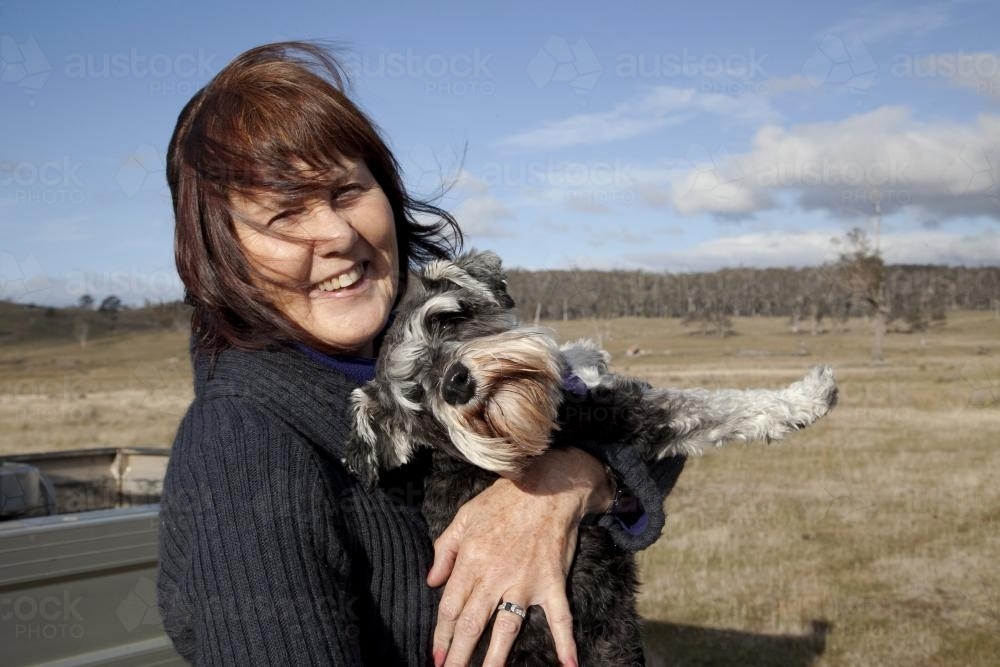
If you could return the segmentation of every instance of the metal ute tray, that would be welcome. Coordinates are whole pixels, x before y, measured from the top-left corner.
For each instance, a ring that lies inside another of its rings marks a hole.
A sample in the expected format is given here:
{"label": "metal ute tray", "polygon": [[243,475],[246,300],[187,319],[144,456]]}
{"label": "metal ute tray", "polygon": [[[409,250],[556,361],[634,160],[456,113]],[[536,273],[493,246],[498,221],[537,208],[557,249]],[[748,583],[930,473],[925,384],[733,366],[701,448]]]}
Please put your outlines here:
{"label": "metal ute tray", "polygon": [[56,493],[56,513],[60,514],[126,507],[159,502],[165,472],[170,450],[166,448],[101,448],[27,454],[2,457],[0,463],[9,462],[25,463],[34,466],[53,483]]}

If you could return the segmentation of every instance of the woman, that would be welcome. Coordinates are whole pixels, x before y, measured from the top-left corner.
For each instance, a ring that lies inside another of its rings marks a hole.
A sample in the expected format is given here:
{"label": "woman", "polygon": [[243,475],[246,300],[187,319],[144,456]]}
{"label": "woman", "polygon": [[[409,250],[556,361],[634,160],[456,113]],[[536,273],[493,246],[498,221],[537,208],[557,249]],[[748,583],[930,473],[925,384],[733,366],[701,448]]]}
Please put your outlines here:
{"label": "woman", "polygon": [[[612,508],[619,479],[649,511],[635,518],[600,517],[622,548],[642,548],[657,538],[663,523],[662,500],[684,463],[681,459],[649,471],[625,446],[596,457],[580,449],[555,450],[539,458],[522,481],[500,480],[464,507],[447,531],[432,546],[419,511],[426,454],[387,477],[376,491],[367,493],[341,464],[349,428],[349,392],[372,376],[380,336],[405,288],[407,272],[432,258],[452,256],[462,237],[448,213],[406,195],[395,161],[373,125],[343,93],[339,66],[325,50],[310,44],[285,42],[249,50],[223,69],[182,111],[168,150],[168,175],[176,213],[176,264],[194,307],[192,343],[196,396],[178,430],[165,483],[161,513],[159,601],[165,627],[181,655],[198,664],[297,664],[378,665],[465,664],[495,612],[487,665],[502,665],[522,623],[516,608],[539,604],[546,612],[562,664],[577,664],[565,584],[581,517]],[[437,218],[436,224],[417,224],[416,215]]]}

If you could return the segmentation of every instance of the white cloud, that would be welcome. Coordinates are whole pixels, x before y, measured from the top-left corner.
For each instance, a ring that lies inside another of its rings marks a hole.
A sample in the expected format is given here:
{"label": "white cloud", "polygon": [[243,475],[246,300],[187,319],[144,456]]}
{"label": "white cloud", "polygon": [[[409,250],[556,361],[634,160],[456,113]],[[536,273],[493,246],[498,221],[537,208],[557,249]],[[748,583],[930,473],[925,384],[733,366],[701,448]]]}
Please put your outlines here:
{"label": "white cloud", "polygon": [[872,214],[874,197],[880,197],[883,213],[890,214],[907,209],[941,219],[984,216],[1000,220],[997,192],[998,171],[997,148],[1000,144],[1000,115],[983,114],[972,125],[945,121],[930,123],[915,121],[904,107],[884,107],[839,121],[803,124],[787,128],[768,124],[757,131],[749,152],[729,155],[724,147],[699,147],[695,145],[671,167],[633,171],[644,176],[643,182],[663,188],[679,214],[749,215],[775,207],[779,192],[791,193],[803,209],[824,211],[842,217]]}
{"label": "white cloud", "polygon": [[954,3],[935,3],[921,6],[910,6],[903,8],[884,9],[876,6],[858,13],[833,25],[821,32],[821,37],[830,34],[851,37],[857,36],[869,43],[885,41],[901,36],[906,37],[915,37],[923,35],[946,26],[951,22]]}
{"label": "white cloud", "polygon": [[785,77],[775,77],[769,78],[764,81],[767,87],[767,93],[773,95],[797,92],[815,92],[814,88],[807,78],[801,74],[795,74]]}
{"label": "white cloud", "polygon": [[[737,265],[758,268],[819,265],[835,258],[836,254],[832,239],[842,237],[842,230],[831,229],[799,232],[780,231],[740,234],[715,238],[678,251],[633,253],[624,258],[647,269],[677,271],[710,270]],[[973,234],[936,230],[916,230],[882,234],[883,256],[887,263],[990,265],[1000,265],[1000,231],[987,231]]]}
{"label": "white cloud", "polygon": [[[772,122],[758,128],[745,152],[733,153],[724,145],[691,144],[683,155],[652,163],[519,163],[502,171],[513,184],[538,171],[538,182],[523,183],[516,200],[507,200],[511,206],[553,206],[591,213],[613,213],[637,201],[654,208],[669,205],[683,217],[709,214],[728,219],[744,219],[778,208],[818,211],[842,218],[871,216],[877,198],[885,217],[907,212],[916,225],[928,219],[940,220],[984,217],[1000,220],[998,188],[1000,181],[1000,114],[983,114],[971,122],[917,120],[906,106],[886,106],[835,121],[782,125]],[[683,91],[665,88],[659,93],[668,97]],[[687,90],[681,97],[692,101],[699,96]],[[646,99],[651,108],[664,108]]]}
{"label": "white cloud", "polygon": [[567,200],[567,205],[570,210],[584,213],[605,214],[613,213],[614,209],[608,204],[589,198],[571,198]]}
{"label": "white cloud", "polygon": [[989,52],[977,53],[942,53],[925,56],[915,61],[907,56],[901,56],[894,60],[893,75],[920,79],[941,78],[960,88],[965,88],[980,95],[1000,99],[1000,55]]}
{"label": "white cloud", "polygon": [[512,235],[510,228],[500,223],[514,219],[514,213],[501,201],[495,197],[487,194],[468,198],[463,201],[451,211],[464,233],[474,237],[499,237]]}
{"label": "white cloud", "polygon": [[[452,186],[456,191],[478,195],[482,195],[487,193],[489,188],[483,181],[463,167],[452,181]],[[446,183],[443,185],[450,185]]]}
{"label": "white cloud", "polygon": [[606,245],[610,242],[640,245],[647,247],[651,244],[656,244],[659,236],[674,236],[682,231],[674,228],[659,229],[655,232],[650,232],[644,229],[628,225],[601,225],[599,226],[586,228],[590,242],[599,247]]}
{"label": "white cloud", "polygon": [[582,145],[593,145],[637,137],[666,127],[683,123],[698,114],[707,113],[747,122],[760,122],[777,118],[766,98],[759,96],[738,96],[702,93],[693,89],[659,85],[641,96],[621,103],[610,111],[578,114],[560,120],[550,121],[538,128],[504,138],[500,143],[501,147],[518,150],[550,150]]}

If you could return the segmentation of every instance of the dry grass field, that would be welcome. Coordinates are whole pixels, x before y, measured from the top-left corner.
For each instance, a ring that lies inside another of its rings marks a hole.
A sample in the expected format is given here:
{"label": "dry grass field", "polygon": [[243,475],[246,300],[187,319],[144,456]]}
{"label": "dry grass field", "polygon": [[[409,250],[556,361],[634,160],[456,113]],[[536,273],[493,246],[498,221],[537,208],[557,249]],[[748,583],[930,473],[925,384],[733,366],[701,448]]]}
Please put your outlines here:
{"label": "dry grass field", "polygon": [[[795,380],[815,363],[832,362],[841,386],[841,402],[832,415],[812,429],[775,445],[736,446],[691,460],[669,500],[667,529],[659,544],[641,554],[643,589],[641,601],[651,665],[1000,665],[1000,320],[991,314],[958,313],[925,334],[889,335],[883,365],[868,361],[868,336],[863,322],[851,321],[850,329],[815,336],[790,334],[783,319],[735,319],[736,334],[725,339],[690,335],[675,319],[552,322],[560,339],[595,336],[614,354],[615,368],[660,385],[726,387],[776,386]],[[151,333],[93,341],[85,348],[64,344],[13,345],[0,350],[0,454],[87,447],[168,445],[191,395],[185,336],[175,333]],[[642,352],[636,356],[624,355],[634,345]]]}

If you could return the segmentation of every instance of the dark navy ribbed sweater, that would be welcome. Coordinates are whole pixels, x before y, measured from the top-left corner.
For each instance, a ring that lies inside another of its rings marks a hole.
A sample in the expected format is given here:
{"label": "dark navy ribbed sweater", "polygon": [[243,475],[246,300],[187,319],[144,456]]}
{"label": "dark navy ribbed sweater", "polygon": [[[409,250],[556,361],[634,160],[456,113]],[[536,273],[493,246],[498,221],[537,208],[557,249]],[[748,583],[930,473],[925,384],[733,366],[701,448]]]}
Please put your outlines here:
{"label": "dark navy ribbed sweater", "polygon": [[[349,433],[348,396],[363,378],[346,376],[307,352],[289,348],[276,351],[225,351],[211,363],[197,355],[195,365],[195,399],[179,427],[164,484],[160,520],[159,604],[165,628],[179,653],[195,664],[284,665],[429,665],[430,641],[437,611],[437,592],[427,587],[425,581],[434,553],[419,509],[429,460],[426,451],[406,466],[386,476],[376,491],[368,494],[342,466],[343,449]],[[648,525],[642,535],[631,535],[608,516],[601,520],[622,547],[635,550],[653,543],[663,527],[662,502],[683,467],[683,459],[672,459],[650,470],[626,446],[602,454],[648,510]]]}

